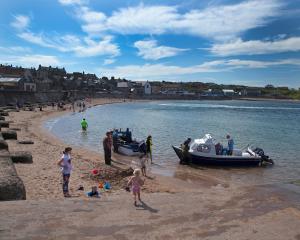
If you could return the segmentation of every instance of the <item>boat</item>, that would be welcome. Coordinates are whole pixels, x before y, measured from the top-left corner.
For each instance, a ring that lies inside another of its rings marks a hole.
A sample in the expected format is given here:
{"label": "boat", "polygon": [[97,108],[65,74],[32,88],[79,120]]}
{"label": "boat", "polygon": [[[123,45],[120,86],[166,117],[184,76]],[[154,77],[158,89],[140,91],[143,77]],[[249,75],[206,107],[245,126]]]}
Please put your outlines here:
{"label": "boat", "polygon": [[264,164],[274,164],[273,160],[269,158],[269,156],[265,155],[263,150],[260,148],[255,148],[247,146],[245,150],[235,149],[232,151],[232,155],[226,155],[226,149],[223,151],[219,151],[220,144],[209,134],[205,134],[204,138],[191,140],[187,145],[176,146],[172,146],[176,154],[179,158],[181,164],[189,164],[189,163],[201,165],[234,166],[258,166]]}
{"label": "boat", "polygon": [[141,150],[143,146],[144,143],[145,145],[144,141],[140,141],[134,140],[132,138],[132,133],[127,127],[127,130],[125,131],[115,129],[113,132],[113,146],[114,152],[124,155],[129,156],[138,156],[141,154]]}

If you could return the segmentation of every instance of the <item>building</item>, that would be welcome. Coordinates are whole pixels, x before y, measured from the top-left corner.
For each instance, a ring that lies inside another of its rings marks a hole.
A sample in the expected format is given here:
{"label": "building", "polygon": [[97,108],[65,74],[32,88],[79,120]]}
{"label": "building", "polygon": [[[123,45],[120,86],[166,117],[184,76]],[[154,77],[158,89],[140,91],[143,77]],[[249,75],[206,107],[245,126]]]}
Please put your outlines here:
{"label": "building", "polygon": [[16,76],[0,76],[0,89],[3,90],[20,90],[19,82],[21,79],[20,77]]}
{"label": "building", "polygon": [[124,88],[122,89],[126,88],[129,88],[130,87],[128,82],[118,82],[117,84],[117,88]]}
{"label": "building", "polygon": [[144,82],[143,86],[144,84],[144,94],[147,95],[151,95],[152,93],[152,89],[150,84],[147,80],[147,82]]}
{"label": "building", "polygon": [[235,95],[235,94],[234,90],[230,89],[223,89],[223,92],[224,96],[228,96],[231,97]]}

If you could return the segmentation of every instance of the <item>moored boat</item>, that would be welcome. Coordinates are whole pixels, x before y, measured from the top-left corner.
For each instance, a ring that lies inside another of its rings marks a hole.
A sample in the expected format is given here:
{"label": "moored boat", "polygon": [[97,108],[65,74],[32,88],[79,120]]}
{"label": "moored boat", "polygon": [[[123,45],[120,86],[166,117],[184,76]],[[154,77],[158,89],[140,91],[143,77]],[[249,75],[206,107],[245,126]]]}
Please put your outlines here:
{"label": "moored boat", "polygon": [[266,163],[273,164],[273,160],[266,155],[265,155],[263,150],[259,148],[255,148],[247,147],[244,151],[237,149],[232,150],[232,155],[226,155],[223,151],[219,151],[219,144],[210,134],[206,134],[203,138],[194,140],[189,142],[188,145],[181,145],[180,147],[172,146],[176,154],[179,158],[181,164],[186,164],[190,163],[202,165],[239,166],[257,166]]}
{"label": "moored boat", "polygon": [[114,130],[113,133],[113,146],[114,152],[129,156],[137,156],[141,154],[141,144],[143,144],[143,141],[140,142],[132,139],[132,133],[127,127],[127,130],[126,131],[118,130]]}

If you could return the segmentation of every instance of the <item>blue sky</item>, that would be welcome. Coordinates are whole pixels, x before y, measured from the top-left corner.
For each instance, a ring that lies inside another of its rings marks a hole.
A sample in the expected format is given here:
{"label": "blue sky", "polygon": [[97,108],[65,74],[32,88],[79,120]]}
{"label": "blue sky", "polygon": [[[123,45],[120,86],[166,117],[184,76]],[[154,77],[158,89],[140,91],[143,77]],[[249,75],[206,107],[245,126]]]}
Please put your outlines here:
{"label": "blue sky", "polygon": [[195,81],[262,86],[270,84],[300,88],[300,0],[250,0],[246,1],[220,0],[201,1],[197,0],[154,0],[148,1],[126,0],[6,0],[1,2],[0,17],[0,62],[5,64],[21,65],[25,67],[38,66],[38,64],[65,67],[68,72],[79,71],[95,73],[99,76],[112,76],[135,80]]}

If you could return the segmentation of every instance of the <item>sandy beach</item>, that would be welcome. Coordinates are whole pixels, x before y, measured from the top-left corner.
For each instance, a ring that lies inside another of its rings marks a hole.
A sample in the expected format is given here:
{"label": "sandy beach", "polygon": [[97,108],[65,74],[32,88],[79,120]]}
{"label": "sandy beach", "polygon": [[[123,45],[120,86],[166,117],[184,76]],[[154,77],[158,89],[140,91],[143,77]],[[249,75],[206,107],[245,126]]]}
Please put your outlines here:
{"label": "sandy beach", "polygon": [[[292,184],[274,184],[257,186],[245,185],[241,186],[198,169],[192,169],[184,166],[179,168],[174,177],[161,176],[150,173],[143,188],[142,197],[144,203],[137,208],[133,206],[131,195],[122,189],[126,178],[111,178],[113,189],[103,194],[101,199],[88,199],[84,193],[100,181],[90,177],[90,170],[95,167],[118,173],[130,167],[131,159],[113,154],[113,167],[105,167],[103,157],[98,153],[82,148],[73,146],[73,158],[74,170],[71,177],[70,188],[72,198],[66,200],[63,196],[61,186],[61,175],[56,163],[61,156],[66,144],[49,133],[42,126],[47,119],[59,116],[69,111],[58,111],[48,107],[42,112],[38,111],[34,112],[24,111],[10,113],[8,120],[12,122],[9,127],[22,129],[18,132],[18,140],[34,140],[34,145],[21,145],[12,139],[8,141],[10,151],[30,151],[33,156],[33,164],[15,164],[18,174],[25,184],[27,196],[27,201],[0,202],[0,226],[0,239],[139,239],[143,237],[149,239],[300,239],[300,204],[299,199],[300,193],[299,186]],[[91,105],[106,104],[123,101],[117,99],[94,99]],[[77,191],[78,185],[83,185],[86,191]],[[31,219],[30,225],[25,224],[27,218]],[[99,139],[99,148],[102,144],[102,139]],[[14,232],[9,229],[19,229]],[[7,221],[4,215],[9,216]]]}

